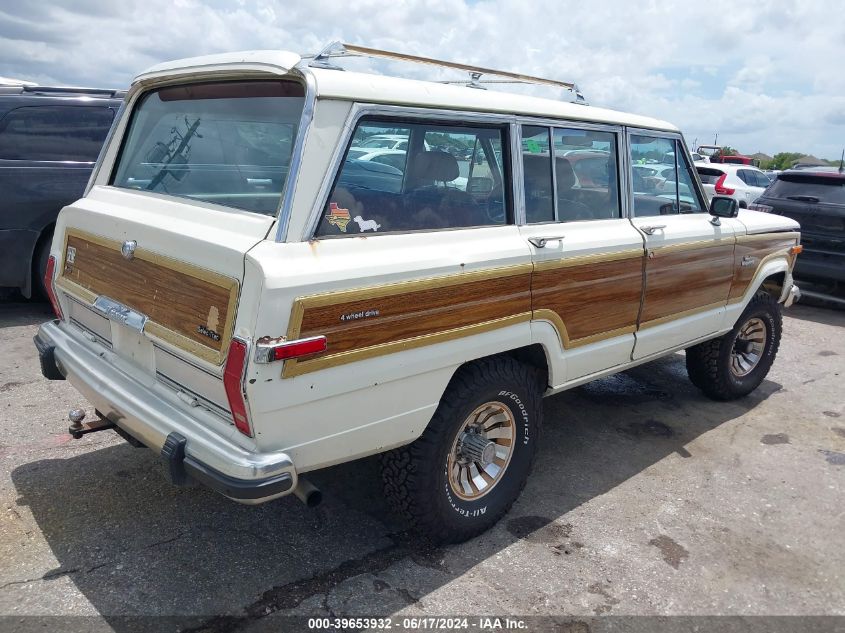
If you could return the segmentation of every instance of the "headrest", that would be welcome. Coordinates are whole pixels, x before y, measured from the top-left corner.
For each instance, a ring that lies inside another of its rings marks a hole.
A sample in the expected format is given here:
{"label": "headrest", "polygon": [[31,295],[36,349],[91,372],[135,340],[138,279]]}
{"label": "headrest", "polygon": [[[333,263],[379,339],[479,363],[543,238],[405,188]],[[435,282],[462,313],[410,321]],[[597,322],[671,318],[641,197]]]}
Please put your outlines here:
{"label": "headrest", "polygon": [[563,157],[556,157],[556,174],[557,186],[559,191],[567,191],[573,188],[577,182],[575,173],[569,160]]}
{"label": "headrest", "polygon": [[456,179],[459,175],[459,167],[456,158],[447,152],[433,150],[422,152],[415,157],[414,164],[414,169],[415,175],[418,179],[423,181],[427,180],[448,182]]}

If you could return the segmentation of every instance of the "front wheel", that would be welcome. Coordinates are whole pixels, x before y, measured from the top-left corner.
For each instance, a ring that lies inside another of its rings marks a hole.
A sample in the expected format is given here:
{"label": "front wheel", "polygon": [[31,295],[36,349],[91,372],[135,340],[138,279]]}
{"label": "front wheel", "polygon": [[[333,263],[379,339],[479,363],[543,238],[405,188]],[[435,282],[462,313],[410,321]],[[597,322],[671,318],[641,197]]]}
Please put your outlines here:
{"label": "front wheel", "polygon": [[756,294],[742,314],[731,331],[720,337],[686,349],[686,366],[691,381],[708,396],[717,400],[730,400],[745,396],[757,388],[766,377],[774,361],[779,347],[782,330],[782,318],[781,307],[771,295],[761,291]]}
{"label": "front wheel", "polygon": [[414,523],[415,528],[433,541],[440,543],[462,542],[479,534],[491,527],[507,512],[520,493],[530,472],[538,443],[542,414],[542,387],[536,371],[509,357],[474,362],[461,368],[450,383],[429,425],[420,437],[410,445],[385,453],[382,457],[383,478],[386,494],[396,508]]}

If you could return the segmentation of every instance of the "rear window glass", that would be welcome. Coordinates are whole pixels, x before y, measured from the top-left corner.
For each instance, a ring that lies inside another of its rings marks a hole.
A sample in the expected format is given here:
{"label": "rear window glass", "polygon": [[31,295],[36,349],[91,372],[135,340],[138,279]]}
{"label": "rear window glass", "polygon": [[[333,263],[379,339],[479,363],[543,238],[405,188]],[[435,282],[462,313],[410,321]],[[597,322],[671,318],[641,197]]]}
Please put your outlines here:
{"label": "rear window glass", "polygon": [[0,159],[15,160],[92,162],[96,160],[114,117],[114,111],[107,107],[83,106],[24,106],[11,111],[0,122]]}
{"label": "rear window glass", "polygon": [[702,184],[715,184],[718,180],[724,173],[718,169],[710,168],[697,167],[697,171]]}
{"label": "rear window glass", "polygon": [[163,193],[270,215],[276,213],[289,168],[293,145],[304,103],[304,89],[299,83],[287,81],[247,81],[197,84],[159,89],[146,94],[135,108],[111,184],[118,187]]}
{"label": "rear window glass", "polygon": [[766,197],[773,198],[781,198],[812,201],[813,198],[821,202],[837,204],[845,204],[845,179],[832,177],[786,176],[781,175],[775,182],[770,185],[766,192]]}

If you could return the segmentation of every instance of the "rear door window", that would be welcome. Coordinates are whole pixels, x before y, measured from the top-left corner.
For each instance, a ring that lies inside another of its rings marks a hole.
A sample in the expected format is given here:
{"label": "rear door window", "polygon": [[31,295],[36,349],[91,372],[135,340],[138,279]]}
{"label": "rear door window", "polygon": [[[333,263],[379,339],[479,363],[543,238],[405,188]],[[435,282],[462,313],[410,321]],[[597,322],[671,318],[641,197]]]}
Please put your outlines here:
{"label": "rear door window", "polygon": [[[502,126],[449,125],[436,122],[395,122],[365,118],[357,125],[316,232],[316,237],[341,236],[364,233],[405,232],[506,224],[510,215],[506,193],[503,153],[505,131]],[[367,149],[388,137],[394,146],[408,149]]]}
{"label": "rear door window", "polygon": [[147,93],[135,107],[111,183],[115,187],[148,191],[213,203],[270,215],[276,213],[287,176],[295,137],[304,103],[304,90],[301,84],[290,81],[234,81],[229,82],[194,84],[162,88]]}
{"label": "rear door window", "polygon": [[757,187],[766,188],[772,183],[764,173],[758,171],[754,171],[753,174],[755,178]]}
{"label": "rear door window", "polygon": [[114,111],[108,107],[86,106],[24,106],[8,112],[0,122],[0,159],[11,160],[91,162],[96,160],[114,117]]}
{"label": "rear door window", "polygon": [[539,126],[523,125],[522,133],[524,186],[527,224],[553,221],[566,222],[620,217],[616,134],[612,132],[571,128],[548,128]]}

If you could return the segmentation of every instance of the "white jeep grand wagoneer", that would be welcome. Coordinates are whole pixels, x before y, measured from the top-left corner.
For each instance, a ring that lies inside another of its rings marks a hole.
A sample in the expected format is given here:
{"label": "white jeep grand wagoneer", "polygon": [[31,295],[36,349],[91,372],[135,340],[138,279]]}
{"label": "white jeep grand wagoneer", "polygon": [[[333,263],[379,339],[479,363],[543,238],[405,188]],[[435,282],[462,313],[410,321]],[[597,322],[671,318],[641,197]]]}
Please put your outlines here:
{"label": "white jeep grand wagoneer", "polygon": [[[347,54],[403,56],[338,44],[309,59],[289,52],[258,51],[188,59],[154,66],[134,80],[83,198],[60,212],[46,275],[57,319],[42,326],[35,340],[46,377],[69,380],[94,406],[98,419],[83,424],[84,411],[71,411],[73,436],[112,427],[129,441],[159,451],[175,484],[194,479],[239,502],[260,503],[292,492],[312,503],[320,496],[303,473],[382,452],[386,492],[425,534],[438,541],[459,541],[480,533],[506,513],[526,482],[541,436],[542,397],[685,348],[690,379],[717,400],[741,397],[757,388],[771,367],[781,337],[781,307],[797,297],[791,273],[799,247],[798,225],[782,217],[737,209],[735,201],[716,197],[709,206],[681,135],[667,122],[582,105],[477,89],[481,69],[445,63],[475,73],[470,88],[344,71],[334,65]],[[367,138],[402,139],[390,152],[370,151]],[[643,173],[641,165],[659,166],[660,179]]]}

